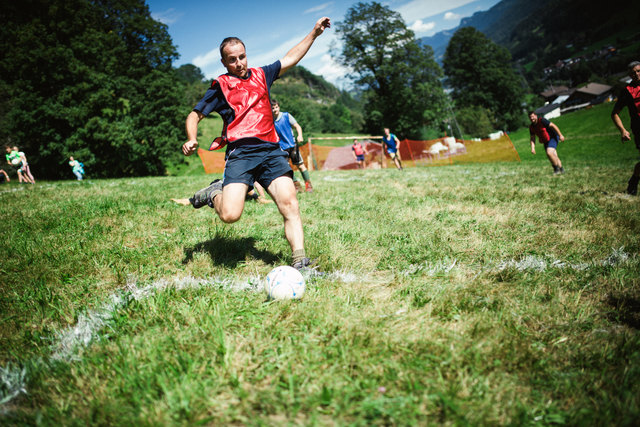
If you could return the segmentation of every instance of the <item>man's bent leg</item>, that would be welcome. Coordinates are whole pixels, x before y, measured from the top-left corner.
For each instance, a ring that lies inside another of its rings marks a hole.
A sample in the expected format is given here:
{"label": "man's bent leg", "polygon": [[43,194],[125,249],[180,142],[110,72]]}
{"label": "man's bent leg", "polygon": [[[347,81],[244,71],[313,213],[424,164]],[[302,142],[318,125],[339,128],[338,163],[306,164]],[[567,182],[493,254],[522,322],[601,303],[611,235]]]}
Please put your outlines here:
{"label": "man's bent leg", "polygon": [[293,252],[304,250],[304,239],[302,223],[300,215],[298,201],[296,195],[296,191],[292,179],[287,176],[280,176],[271,182],[267,190],[275,202],[284,219],[285,236],[290,245]]}
{"label": "man's bent leg", "polygon": [[213,202],[214,208],[221,220],[226,223],[233,223],[240,219],[244,206],[246,193],[247,195],[248,185],[241,183],[231,183],[224,186],[221,194],[214,197]]}
{"label": "man's bent leg", "polygon": [[561,162],[557,154],[557,153],[556,149],[550,147],[546,149],[547,158],[548,157],[552,165],[555,167],[561,168],[562,166]]}

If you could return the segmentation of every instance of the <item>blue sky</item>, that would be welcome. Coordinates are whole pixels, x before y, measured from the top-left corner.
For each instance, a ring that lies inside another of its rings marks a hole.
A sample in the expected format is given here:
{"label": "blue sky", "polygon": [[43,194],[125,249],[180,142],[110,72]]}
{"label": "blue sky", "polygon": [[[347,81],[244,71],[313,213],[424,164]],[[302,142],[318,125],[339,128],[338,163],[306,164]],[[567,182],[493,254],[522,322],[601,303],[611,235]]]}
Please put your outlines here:
{"label": "blue sky", "polygon": [[[260,0],[230,1],[182,0],[147,0],[152,15],[155,19],[168,25],[169,32],[181,56],[174,66],[191,63],[199,67],[208,79],[227,72],[221,65],[218,47],[223,38],[236,35],[245,42],[250,68],[269,64],[281,58],[309,32],[319,17],[328,16],[335,23],[343,20],[347,10],[359,1],[353,0],[332,1],[320,0],[282,0],[275,2]],[[401,14],[409,28],[413,29],[418,38],[432,35],[439,31],[456,27],[462,18],[481,10],[487,10],[500,0],[382,0],[382,4]],[[343,88],[349,83],[345,76],[349,72],[332,61],[330,54],[330,45],[338,41],[332,27],[319,37],[299,65]]]}

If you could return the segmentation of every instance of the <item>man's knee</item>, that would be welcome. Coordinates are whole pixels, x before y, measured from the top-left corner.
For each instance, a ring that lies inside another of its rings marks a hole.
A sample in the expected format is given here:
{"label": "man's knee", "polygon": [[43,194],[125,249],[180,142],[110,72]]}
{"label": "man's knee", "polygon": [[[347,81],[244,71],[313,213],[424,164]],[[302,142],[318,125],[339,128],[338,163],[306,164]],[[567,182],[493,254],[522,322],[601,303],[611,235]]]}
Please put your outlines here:
{"label": "man's knee", "polygon": [[213,201],[216,212],[221,220],[226,223],[232,223],[238,221],[242,214],[244,207],[244,203],[248,189],[248,185],[241,183],[230,183],[232,184],[225,185],[221,194],[216,195]]}
{"label": "man's knee", "polygon": [[219,217],[223,222],[228,223],[233,223],[239,220],[241,216],[242,212],[242,210],[239,211],[234,209],[232,210],[225,210],[223,209],[217,212]]}
{"label": "man's knee", "polygon": [[283,217],[287,218],[299,216],[299,206],[297,198],[294,191],[293,193],[280,198],[277,201],[277,206]]}

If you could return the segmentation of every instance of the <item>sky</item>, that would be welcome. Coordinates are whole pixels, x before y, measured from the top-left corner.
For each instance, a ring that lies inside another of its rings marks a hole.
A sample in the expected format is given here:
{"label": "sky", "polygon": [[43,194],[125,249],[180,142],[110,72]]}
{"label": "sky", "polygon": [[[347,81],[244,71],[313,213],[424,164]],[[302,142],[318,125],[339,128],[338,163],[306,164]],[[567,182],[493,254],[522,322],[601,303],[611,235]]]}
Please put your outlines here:
{"label": "sky", "polygon": [[[191,63],[199,67],[208,80],[226,72],[220,63],[219,44],[225,37],[236,36],[243,40],[246,47],[249,67],[257,67],[269,64],[281,58],[310,32],[318,19],[324,16],[331,18],[332,25],[343,20],[347,10],[358,2],[357,0],[281,0],[276,2],[261,0],[227,1],[210,0],[146,0],[153,18],[166,24],[170,35],[180,55],[174,66]],[[478,11],[487,10],[501,0],[378,0],[384,5],[401,14],[407,26],[413,30],[418,38],[432,35],[440,31],[454,28],[459,25],[461,18],[469,16]],[[320,36],[299,64],[313,73],[321,76],[341,88],[349,87],[348,71],[332,60],[330,53],[332,44],[340,48],[333,26]]]}

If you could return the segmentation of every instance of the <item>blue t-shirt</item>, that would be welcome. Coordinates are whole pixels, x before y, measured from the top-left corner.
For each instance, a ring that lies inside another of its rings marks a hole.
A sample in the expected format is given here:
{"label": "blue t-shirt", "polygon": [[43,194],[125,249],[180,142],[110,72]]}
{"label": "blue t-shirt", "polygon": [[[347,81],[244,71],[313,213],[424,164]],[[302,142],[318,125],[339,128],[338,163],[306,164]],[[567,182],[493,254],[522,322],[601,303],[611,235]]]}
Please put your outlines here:
{"label": "blue t-shirt", "polygon": [[[201,113],[205,116],[208,116],[212,111],[216,111],[226,123],[231,123],[235,117],[235,113],[231,106],[228,103],[218,85],[215,86],[208,89],[203,97],[193,109],[193,110]],[[279,60],[270,65],[261,67],[265,74],[265,78],[270,96],[270,88],[274,81],[278,79],[281,68],[281,64]],[[251,76],[248,73],[247,79]],[[247,72],[251,73],[250,68]],[[252,138],[244,138],[248,139]]]}
{"label": "blue t-shirt", "polygon": [[388,140],[385,136],[383,136],[383,140],[387,146],[389,151],[395,151],[396,149],[396,141],[395,143],[396,136],[392,133],[390,133],[389,138]]}
{"label": "blue t-shirt", "polygon": [[276,131],[280,139],[280,147],[285,150],[296,146],[296,142],[293,134],[292,125],[298,122],[287,112],[281,113],[279,118],[274,121]]}

